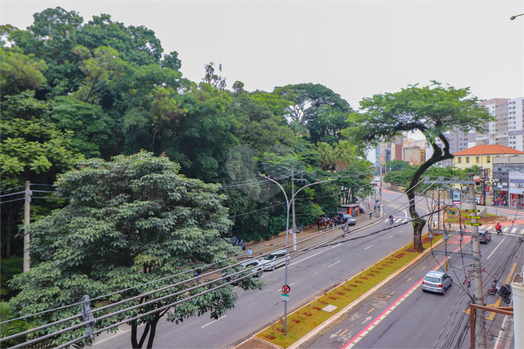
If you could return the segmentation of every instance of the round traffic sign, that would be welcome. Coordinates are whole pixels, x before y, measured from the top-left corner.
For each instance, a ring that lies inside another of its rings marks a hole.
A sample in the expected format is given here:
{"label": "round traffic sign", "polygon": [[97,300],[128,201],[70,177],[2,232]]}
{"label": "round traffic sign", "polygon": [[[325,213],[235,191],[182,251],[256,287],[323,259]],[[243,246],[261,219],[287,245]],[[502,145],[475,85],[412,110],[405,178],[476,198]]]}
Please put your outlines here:
{"label": "round traffic sign", "polygon": [[282,293],[287,294],[289,294],[290,290],[290,287],[288,285],[284,285],[283,287],[282,285]]}

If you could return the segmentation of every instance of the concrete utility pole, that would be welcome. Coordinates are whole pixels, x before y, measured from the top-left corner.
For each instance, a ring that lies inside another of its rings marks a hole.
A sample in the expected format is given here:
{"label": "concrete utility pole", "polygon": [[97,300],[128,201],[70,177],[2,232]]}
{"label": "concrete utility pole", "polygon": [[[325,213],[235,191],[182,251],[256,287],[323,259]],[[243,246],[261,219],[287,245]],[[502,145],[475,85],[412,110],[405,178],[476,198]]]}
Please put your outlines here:
{"label": "concrete utility pole", "polygon": [[295,209],[294,190],[294,169],[292,166],[291,171],[291,189],[292,205],[292,223],[293,243],[293,251],[296,251],[296,228],[295,213]]}
{"label": "concrete utility pole", "polygon": [[511,285],[513,292],[513,302],[514,324],[514,334],[515,348],[524,348],[524,266],[521,273],[516,273],[512,282]]}
{"label": "concrete utility pole", "polygon": [[31,195],[32,193],[30,189],[30,181],[26,181],[25,192],[25,197],[24,220],[24,237],[23,242],[24,240],[23,253],[23,272],[26,272],[30,270],[30,257],[29,250],[30,236],[29,232],[30,216],[30,209]]}
{"label": "concrete utility pole", "polygon": [[381,162],[382,160],[381,158],[379,162],[380,180],[380,196],[379,215],[382,219],[384,215],[384,214],[382,198],[382,193],[383,179],[382,166]]}
{"label": "concrete utility pole", "polygon": [[[478,227],[476,218],[471,218],[472,228],[472,241],[474,273],[475,288],[474,289],[474,303],[483,307],[484,305],[482,286],[480,243]],[[475,324],[475,328],[470,328],[470,331],[473,331],[480,334],[476,338],[476,343],[475,348],[484,349],[486,348],[485,317],[485,313],[483,309],[475,309],[476,317]],[[474,184],[470,183],[469,185],[470,207],[474,215],[476,215],[475,211],[476,209],[475,191]],[[469,174],[469,181],[474,181],[473,174]]]}

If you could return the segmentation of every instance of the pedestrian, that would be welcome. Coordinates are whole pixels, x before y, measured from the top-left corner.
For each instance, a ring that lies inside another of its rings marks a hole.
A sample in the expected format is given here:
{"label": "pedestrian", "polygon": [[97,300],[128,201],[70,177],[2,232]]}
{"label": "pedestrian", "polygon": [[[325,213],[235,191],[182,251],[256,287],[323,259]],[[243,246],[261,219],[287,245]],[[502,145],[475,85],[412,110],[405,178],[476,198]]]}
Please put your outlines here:
{"label": "pedestrian", "polygon": [[248,247],[247,252],[247,257],[250,258],[251,258],[252,254],[252,250],[251,247]]}
{"label": "pedestrian", "polygon": [[370,218],[371,221],[372,218],[372,214],[374,213],[370,212],[369,214]]}
{"label": "pedestrian", "polygon": [[198,282],[200,280],[199,275],[200,275],[200,271],[198,267],[197,267],[196,271],[196,275],[194,275],[198,277],[197,280]]}

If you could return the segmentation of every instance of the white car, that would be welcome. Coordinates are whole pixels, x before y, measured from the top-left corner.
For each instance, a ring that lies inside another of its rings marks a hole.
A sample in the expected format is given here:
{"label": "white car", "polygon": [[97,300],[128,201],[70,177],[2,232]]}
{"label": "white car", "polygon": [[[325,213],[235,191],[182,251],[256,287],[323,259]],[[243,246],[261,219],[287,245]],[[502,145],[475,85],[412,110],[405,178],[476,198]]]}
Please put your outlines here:
{"label": "white car", "polygon": [[[252,259],[242,263],[241,266],[247,269],[250,269],[250,272],[254,274],[253,276],[260,277],[262,276],[263,272],[264,269],[262,265],[263,263],[260,261],[256,259]],[[227,270],[226,270],[222,272],[223,277],[225,277],[227,282],[231,281],[232,278],[235,279],[242,274],[238,274],[231,277],[227,277],[228,273],[227,274]],[[232,283],[237,285],[237,282]]]}
{"label": "white car", "polygon": [[269,270],[273,271],[277,268],[283,265],[285,265],[286,261],[286,250],[280,250],[272,252],[263,259],[260,261],[262,266],[265,271]]}

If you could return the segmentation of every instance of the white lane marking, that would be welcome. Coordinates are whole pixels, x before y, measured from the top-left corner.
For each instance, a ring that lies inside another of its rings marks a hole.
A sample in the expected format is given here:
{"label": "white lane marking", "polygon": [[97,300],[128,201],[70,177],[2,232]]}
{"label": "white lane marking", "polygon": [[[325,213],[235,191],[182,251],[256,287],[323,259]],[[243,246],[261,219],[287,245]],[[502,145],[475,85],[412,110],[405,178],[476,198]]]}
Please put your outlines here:
{"label": "white lane marking", "polygon": [[514,233],[512,234],[516,233],[517,229],[517,227],[516,227],[512,229],[511,233]]}
{"label": "white lane marking", "polygon": [[225,315],[221,317],[220,318],[209,323],[205,325],[201,326],[201,328],[203,328],[214,323],[215,322],[216,322],[226,317],[228,315]]}
{"label": "white lane marking", "polygon": [[371,245],[367,247],[363,250],[366,250],[372,247],[374,245]]}
{"label": "white lane marking", "polygon": [[393,238],[395,236],[393,235],[391,236],[387,237],[389,238]]}
{"label": "white lane marking", "polygon": [[507,237],[506,235],[503,239],[492,252],[487,258],[488,261],[493,254],[494,254],[504,241]]}
{"label": "white lane marking", "polygon": [[[127,329],[129,330],[120,331],[119,329],[118,333],[115,334],[110,337],[106,338],[102,340],[96,341],[96,338],[95,341],[92,345],[92,347],[94,347],[108,340],[113,339],[116,337],[131,331],[131,328]],[[137,328],[143,327],[146,324],[141,324],[143,325],[139,325]]]}
{"label": "white lane marking", "polygon": [[321,251],[317,253],[307,257],[303,259],[297,261],[293,263],[290,263],[289,266],[293,265],[306,260],[315,256],[322,253],[324,251]]}
{"label": "white lane marking", "polygon": [[338,261],[328,266],[329,267],[333,266],[339,263],[341,261]]}
{"label": "white lane marking", "polygon": [[503,232],[507,233],[510,228],[511,227],[506,227],[502,229],[503,231]]}

